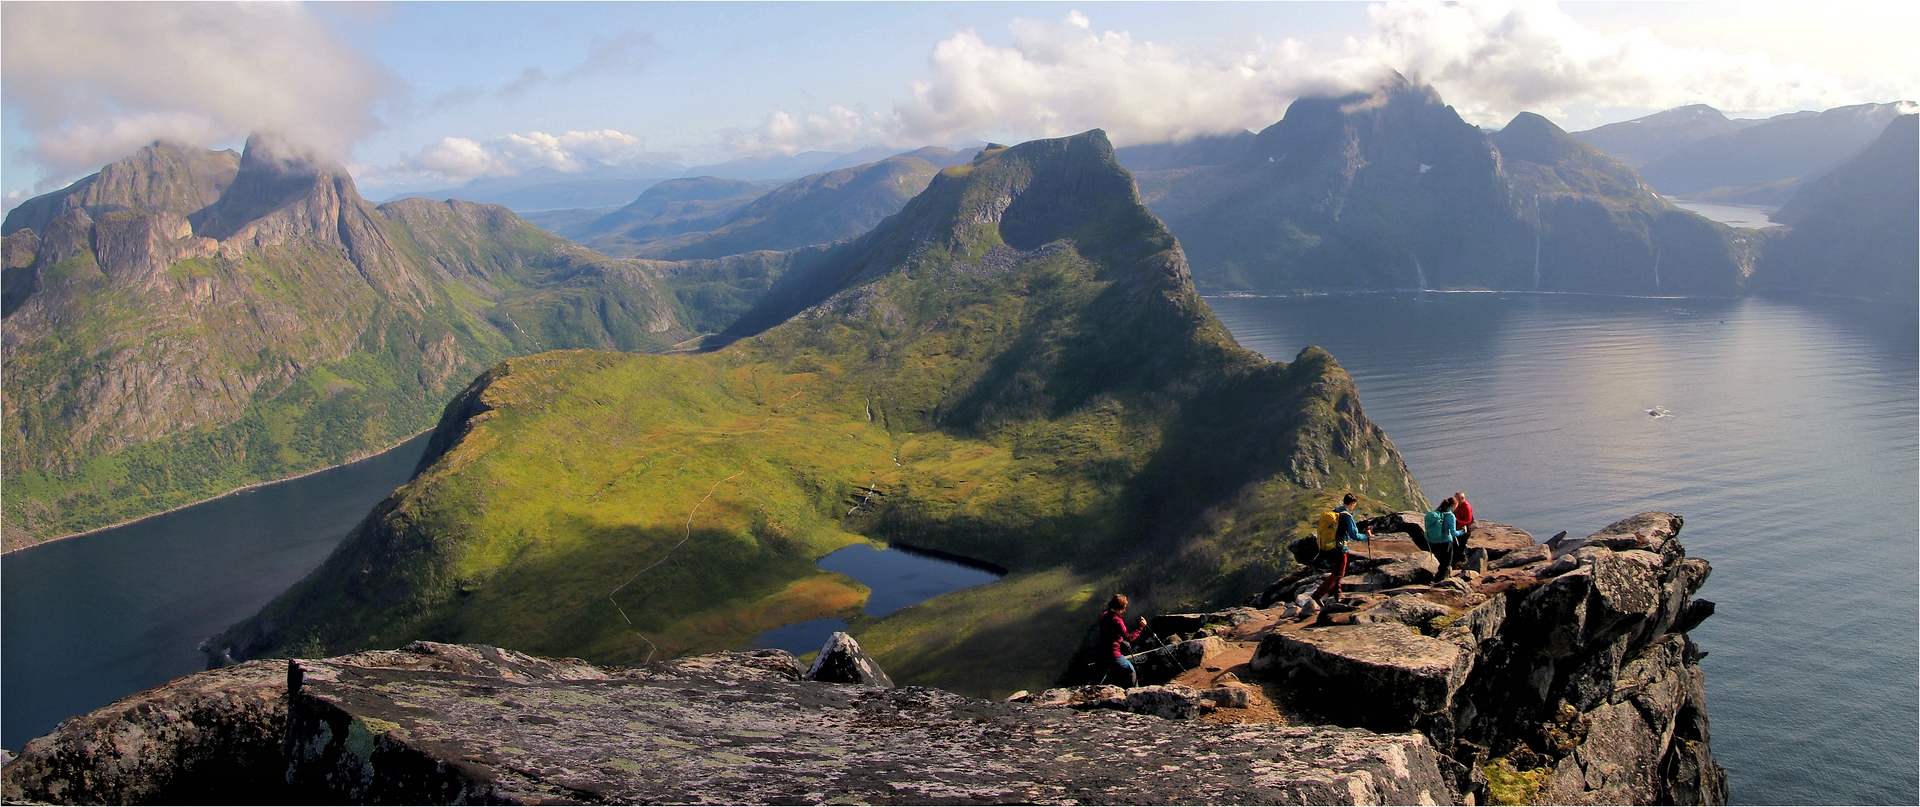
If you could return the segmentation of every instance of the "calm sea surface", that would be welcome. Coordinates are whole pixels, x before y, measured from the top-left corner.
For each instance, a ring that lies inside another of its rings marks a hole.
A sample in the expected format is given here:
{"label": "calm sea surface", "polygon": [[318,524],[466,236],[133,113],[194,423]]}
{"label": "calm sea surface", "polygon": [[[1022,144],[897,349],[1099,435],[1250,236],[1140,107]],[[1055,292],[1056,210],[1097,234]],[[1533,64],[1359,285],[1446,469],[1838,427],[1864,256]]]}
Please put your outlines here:
{"label": "calm sea surface", "polygon": [[1563,529],[1581,536],[1638,511],[1667,510],[1686,516],[1683,543],[1715,568],[1701,595],[1718,603],[1718,613],[1691,634],[1703,649],[1714,754],[1730,773],[1732,799],[1739,803],[1920,804],[1920,474],[1916,310],[1837,301],[1635,299],[1563,295],[1411,294],[1294,298],[1210,298],[1209,303],[1244,346],[1287,362],[1306,344],[1322,345],[1356,378],[1366,413],[1389,434],[1430,499],[1465,490],[1479,517],[1515,524],[1543,538]]}
{"label": "calm sea surface", "polygon": [[379,501],[407,480],[426,446],[424,434],[394,449],[358,463],[232,495],[124,526],[9,553],[0,563],[0,746],[17,752],[26,741],[51,730],[58,722],[206,667],[197,643],[254,613],[269,600],[312,570]]}

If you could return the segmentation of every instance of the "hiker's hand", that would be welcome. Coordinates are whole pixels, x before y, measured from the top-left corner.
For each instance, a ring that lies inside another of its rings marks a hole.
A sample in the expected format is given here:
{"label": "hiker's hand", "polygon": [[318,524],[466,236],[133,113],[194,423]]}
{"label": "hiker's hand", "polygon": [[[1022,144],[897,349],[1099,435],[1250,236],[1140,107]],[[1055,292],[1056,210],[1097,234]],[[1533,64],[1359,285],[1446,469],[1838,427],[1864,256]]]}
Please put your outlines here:
{"label": "hiker's hand", "polygon": [[1143,628],[1147,626],[1147,620],[1143,617],[1138,619],[1138,624]]}

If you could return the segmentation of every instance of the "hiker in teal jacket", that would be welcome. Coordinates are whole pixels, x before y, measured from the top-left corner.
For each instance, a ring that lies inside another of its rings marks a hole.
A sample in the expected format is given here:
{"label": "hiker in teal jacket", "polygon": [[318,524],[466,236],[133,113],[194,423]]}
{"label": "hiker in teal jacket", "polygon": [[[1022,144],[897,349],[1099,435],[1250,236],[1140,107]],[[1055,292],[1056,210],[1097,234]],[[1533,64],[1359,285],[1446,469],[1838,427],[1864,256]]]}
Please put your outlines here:
{"label": "hiker in teal jacket", "polygon": [[1426,513],[1424,526],[1425,536],[1431,551],[1439,562],[1438,576],[1443,579],[1451,575],[1456,542],[1463,534],[1456,526],[1456,518],[1453,511],[1456,506],[1456,501],[1450,497],[1441,502],[1437,509]]}

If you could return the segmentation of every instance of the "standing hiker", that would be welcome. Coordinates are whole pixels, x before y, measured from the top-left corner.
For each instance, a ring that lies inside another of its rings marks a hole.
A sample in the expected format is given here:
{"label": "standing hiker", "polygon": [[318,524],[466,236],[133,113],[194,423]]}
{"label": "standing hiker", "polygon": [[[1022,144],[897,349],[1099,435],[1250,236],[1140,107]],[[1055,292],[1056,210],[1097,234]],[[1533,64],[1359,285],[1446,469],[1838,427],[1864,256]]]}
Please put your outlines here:
{"label": "standing hiker", "polygon": [[1457,491],[1453,497],[1456,503],[1455,510],[1457,525],[1463,536],[1471,534],[1474,521],[1473,509],[1462,492]]}
{"label": "standing hiker", "polygon": [[1442,501],[1436,510],[1428,511],[1424,517],[1426,538],[1429,548],[1439,562],[1438,578],[1443,579],[1451,575],[1455,543],[1455,539],[1463,535],[1457,528],[1454,510],[1457,504],[1453,497]]}
{"label": "standing hiker", "polygon": [[[1339,589],[1341,578],[1345,576],[1348,564],[1348,542],[1362,539],[1351,509],[1358,501],[1356,494],[1346,493],[1340,507],[1321,515],[1318,533],[1319,547],[1331,566],[1329,574],[1310,599],[1320,609],[1352,610],[1339,601]],[[1370,540],[1372,533],[1370,526],[1366,532],[1366,538]]]}
{"label": "standing hiker", "polygon": [[1097,684],[1104,684],[1111,680],[1122,686],[1132,688],[1138,686],[1137,674],[1132,664],[1125,656],[1121,642],[1135,641],[1148,624],[1142,616],[1133,630],[1129,631],[1124,618],[1129,602],[1123,594],[1116,593],[1111,598],[1106,609],[1098,616],[1099,646],[1109,658],[1104,659],[1106,666]]}

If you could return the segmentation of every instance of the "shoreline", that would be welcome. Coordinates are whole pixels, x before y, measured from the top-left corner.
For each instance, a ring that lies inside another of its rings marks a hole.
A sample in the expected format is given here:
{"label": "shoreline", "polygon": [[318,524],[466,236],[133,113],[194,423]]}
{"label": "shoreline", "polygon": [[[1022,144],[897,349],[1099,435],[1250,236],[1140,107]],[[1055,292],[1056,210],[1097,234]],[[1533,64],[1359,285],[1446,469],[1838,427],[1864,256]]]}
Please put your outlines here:
{"label": "shoreline", "polygon": [[203,499],[179,505],[116,523],[58,536],[26,545],[0,551],[0,557],[69,539],[82,537],[126,526],[260,488],[292,481],[367,461],[392,451],[421,436],[433,432],[432,427],[408,436],[390,445],[344,462],[276,479],[252,483]]}

